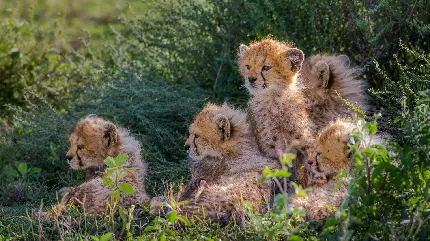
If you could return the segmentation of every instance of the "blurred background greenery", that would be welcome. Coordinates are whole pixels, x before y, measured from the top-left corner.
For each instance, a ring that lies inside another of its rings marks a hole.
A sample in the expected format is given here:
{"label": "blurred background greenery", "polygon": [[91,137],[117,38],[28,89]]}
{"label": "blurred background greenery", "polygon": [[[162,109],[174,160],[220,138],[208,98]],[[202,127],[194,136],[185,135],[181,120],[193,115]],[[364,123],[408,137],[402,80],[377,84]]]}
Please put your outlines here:
{"label": "blurred background greenery", "polygon": [[[430,88],[430,23],[430,1],[426,0],[281,0],[277,1],[261,0],[148,0],[144,1],[132,0],[2,0],[0,5],[0,168],[4,177],[0,183],[0,207],[13,207],[14,212],[29,206],[38,206],[42,197],[47,205],[55,201],[55,191],[64,186],[77,185],[83,181],[83,176],[68,169],[64,156],[68,147],[66,141],[69,130],[78,119],[90,113],[98,114],[130,129],[143,144],[144,157],[149,164],[148,190],[152,195],[161,194],[165,186],[161,183],[186,181],[188,176],[186,154],[182,147],[187,134],[187,128],[193,116],[208,101],[222,102],[227,101],[239,106],[244,106],[248,98],[237,69],[236,56],[238,45],[271,36],[278,39],[291,41],[308,56],[317,53],[346,53],[370,86],[369,94],[373,97],[375,112],[382,112],[379,129],[390,134],[399,145],[417,147],[416,140],[407,137],[406,130],[423,131],[411,127],[408,121],[426,97],[418,93]],[[25,178],[11,177],[8,173],[16,161],[27,163],[31,167],[42,168],[41,172]],[[430,157],[424,155],[417,158],[430,163]],[[374,231],[379,234],[390,231],[381,228]],[[372,232],[361,226],[357,232]],[[424,151],[428,143],[424,142],[420,144]]]}

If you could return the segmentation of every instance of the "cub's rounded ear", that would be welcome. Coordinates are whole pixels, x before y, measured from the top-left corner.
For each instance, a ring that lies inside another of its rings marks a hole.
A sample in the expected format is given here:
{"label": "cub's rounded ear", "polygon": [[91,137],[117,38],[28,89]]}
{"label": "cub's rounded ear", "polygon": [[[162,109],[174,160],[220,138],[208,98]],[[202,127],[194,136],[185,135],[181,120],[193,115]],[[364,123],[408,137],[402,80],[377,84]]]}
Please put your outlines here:
{"label": "cub's rounded ear", "polygon": [[225,140],[229,138],[230,138],[231,132],[231,127],[229,119],[226,116],[219,114],[217,115],[216,115],[214,120],[218,127],[221,133],[220,138],[221,136],[221,140]]}
{"label": "cub's rounded ear", "polygon": [[104,137],[103,143],[104,141],[105,146],[110,147],[117,143],[118,139],[118,134],[117,127],[112,123],[108,122],[104,124],[104,132],[103,139]]}
{"label": "cub's rounded ear", "polygon": [[245,52],[249,49],[249,47],[243,44],[242,43],[239,47],[238,57],[241,58],[243,57]]}
{"label": "cub's rounded ear", "polygon": [[291,48],[286,51],[286,55],[291,65],[291,71],[296,72],[297,72],[301,70],[304,59],[304,53],[299,49],[295,48]]}
{"label": "cub's rounded ear", "polygon": [[348,56],[343,54],[336,57],[340,60],[341,60],[344,65],[344,66],[349,67],[350,67],[350,60]]}

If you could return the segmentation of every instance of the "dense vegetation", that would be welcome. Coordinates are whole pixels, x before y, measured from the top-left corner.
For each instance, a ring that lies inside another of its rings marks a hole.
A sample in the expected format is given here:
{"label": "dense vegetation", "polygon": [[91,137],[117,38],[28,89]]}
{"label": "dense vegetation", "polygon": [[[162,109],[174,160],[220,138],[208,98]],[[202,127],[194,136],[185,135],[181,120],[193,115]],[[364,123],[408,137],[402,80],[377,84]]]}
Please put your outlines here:
{"label": "dense vegetation", "polygon": [[[102,0],[77,0],[65,5],[52,1],[24,1],[0,1],[0,239],[78,239],[106,240],[111,236],[120,239],[149,239],[165,237],[171,239],[292,239],[306,238],[370,240],[424,239],[430,235],[429,213],[430,157],[430,2],[426,0],[408,1],[385,0],[369,1],[310,1],[185,0],[137,1],[103,1],[103,10],[98,6]],[[58,201],[55,193],[60,187],[77,185],[83,181],[83,174],[70,171],[64,159],[67,148],[67,136],[74,123],[85,114],[95,113],[130,129],[143,145],[144,158],[149,164],[147,188],[151,195],[162,194],[169,182],[186,182],[188,173],[186,155],[183,145],[192,116],[208,101],[229,102],[242,106],[248,98],[237,70],[236,55],[238,45],[269,36],[293,42],[309,56],[317,52],[345,53],[359,69],[369,84],[375,107],[374,112],[383,114],[374,122],[372,112],[365,117],[368,123],[362,132],[375,132],[376,121],[379,130],[392,137],[386,148],[358,142],[350,148],[366,147],[354,155],[357,163],[349,188],[349,196],[334,217],[322,223],[308,223],[280,213],[285,210],[274,208],[268,217],[252,216],[251,225],[222,227],[193,219],[186,229],[175,227],[167,219],[148,217],[148,207],[141,207],[126,217],[95,219],[70,210],[71,221],[66,215],[53,222],[41,222],[31,218],[31,209],[38,209],[43,199],[43,209]],[[274,228],[266,226],[266,222],[273,224]]]}

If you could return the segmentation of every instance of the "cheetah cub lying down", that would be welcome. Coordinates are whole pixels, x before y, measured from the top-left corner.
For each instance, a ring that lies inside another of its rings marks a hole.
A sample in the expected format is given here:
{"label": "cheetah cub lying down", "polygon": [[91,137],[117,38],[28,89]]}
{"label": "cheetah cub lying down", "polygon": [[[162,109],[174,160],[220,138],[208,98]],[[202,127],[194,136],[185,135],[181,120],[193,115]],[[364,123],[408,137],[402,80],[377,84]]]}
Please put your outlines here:
{"label": "cheetah cub lying down", "polygon": [[[203,209],[207,218],[222,223],[227,223],[233,220],[240,222],[244,219],[241,200],[245,200],[251,203],[257,212],[263,211],[264,203],[269,200],[271,189],[270,183],[259,184],[258,180],[262,177],[262,170],[266,167],[273,167],[277,165],[261,155],[258,150],[254,139],[246,122],[246,115],[241,111],[233,109],[226,104],[220,106],[212,104],[208,104],[195,118],[189,129],[190,135],[186,142],[190,159],[191,171],[191,180],[180,197],[180,201],[188,200],[188,204],[181,207],[180,214],[188,216],[203,216]],[[166,199],[162,197],[155,197],[151,202],[151,213],[155,214],[160,211],[159,202]]]}
{"label": "cheetah cub lying down", "polygon": [[81,207],[91,214],[101,214],[105,211],[110,199],[111,190],[104,185],[102,180],[103,176],[100,172],[104,171],[106,167],[104,163],[104,159],[109,156],[114,157],[122,153],[126,153],[129,157],[126,164],[134,169],[129,171],[124,180],[133,185],[135,192],[133,195],[125,195],[121,197],[121,205],[139,204],[142,205],[147,201],[148,197],[145,191],[144,178],[146,171],[146,167],[140,155],[140,143],[129,134],[128,130],[116,126],[112,123],[94,115],[89,115],[79,121],[73,129],[69,137],[70,148],[66,156],[72,169],[85,171],[86,177],[86,181],[78,187],[72,188],[66,193],[59,207],[72,203]]}

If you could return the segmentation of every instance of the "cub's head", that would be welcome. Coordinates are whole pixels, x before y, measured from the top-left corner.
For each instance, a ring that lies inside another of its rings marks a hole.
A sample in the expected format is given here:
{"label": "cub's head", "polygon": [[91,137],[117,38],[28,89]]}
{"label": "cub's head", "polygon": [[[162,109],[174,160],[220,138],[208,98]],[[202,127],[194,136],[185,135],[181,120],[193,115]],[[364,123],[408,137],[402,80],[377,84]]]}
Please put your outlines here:
{"label": "cub's head", "polygon": [[108,156],[115,156],[119,154],[119,146],[120,146],[117,127],[114,124],[94,115],[89,115],[79,121],[73,129],[69,137],[69,142],[70,148],[67,153],[66,157],[72,169],[79,170],[85,170],[93,167],[98,168],[104,166],[104,159]]}
{"label": "cub's head", "polygon": [[231,157],[240,154],[242,144],[246,141],[246,137],[249,133],[246,121],[246,115],[241,111],[233,109],[226,104],[220,106],[209,103],[195,118],[189,129],[190,134],[185,144],[190,157],[192,161],[199,161],[208,156],[223,158]]}
{"label": "cub's head", "polygon": [[248,46],[242,44],[239,48],[238,59],[240,73],[244,78],[246,87],[252,95],[265,92],[272,89],[283,88],[291,86],[295,81],[297,73],[299,72],[302,66],[304,58],[304,55],[302,51],[296,48],[292,48],[286,43],[271,39],[266,39],[261,41],[255,42]]}

